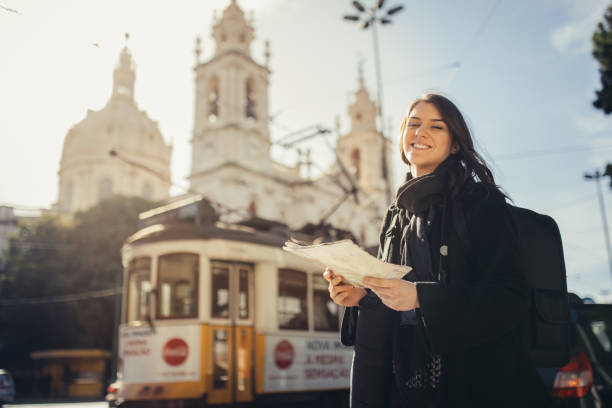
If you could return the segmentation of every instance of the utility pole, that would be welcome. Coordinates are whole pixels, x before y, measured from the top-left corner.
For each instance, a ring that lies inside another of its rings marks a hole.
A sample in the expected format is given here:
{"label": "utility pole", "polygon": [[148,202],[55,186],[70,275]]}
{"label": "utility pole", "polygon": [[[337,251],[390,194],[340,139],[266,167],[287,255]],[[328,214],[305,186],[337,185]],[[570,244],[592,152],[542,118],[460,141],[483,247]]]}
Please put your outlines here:
{"label": "utility pole", "polygon": [[383,93],[381,74],[379,51],[377,28],[378,23],[385,25],[392,23],[391,16],[403,10],[403,5],[394,6],[385,12],[382,10],[386,0],[378,0],[375,5],[368,11],[360,2],[355,0],[351,4],[359,11],[359,15],[344,15],[344,20],[355,22],[362,21],[361,28],[365,30],[370,27],[372,28],[376,75],[377,83],[377,104],[380,130],[382,141],[382,173],[385,183],[386,202],[388,204],[391,198],[391,181],[387,164],[388,159],[386,150],[387,140],[384,135]]}
{"label": "utility pole", "polygon": [[602,191],[600,181],[601,177],[610,176],[612,179],[612,175],[609,171],[608,167],[602,175],[597,169],[594,173],[585,173],[584,177],[588,180],[593,180],[596,182],[596,186],[598,195],[599,204],[601,212],[602,222],[606,244],[609,266],[610,273],[612,278],[612,252],[611,248],[609,232]]}

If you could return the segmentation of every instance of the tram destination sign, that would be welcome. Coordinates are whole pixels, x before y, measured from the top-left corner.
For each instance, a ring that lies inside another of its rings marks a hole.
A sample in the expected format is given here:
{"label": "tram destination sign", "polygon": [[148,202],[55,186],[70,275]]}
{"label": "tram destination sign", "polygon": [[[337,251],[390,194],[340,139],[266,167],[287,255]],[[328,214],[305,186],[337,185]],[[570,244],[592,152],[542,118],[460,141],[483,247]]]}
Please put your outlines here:
{"label": "tram destination sign", "polygon": [[134,327],[126,326],[120,327],[120,340],[119,345],[120,367],[122,374],[122,380],[125,384],[148,382],[171,382],[198,381],[200,377],[200,341],[201,331],[199,325],[182,325],[178,326],[157,326],[154,331],[146,326]]}
{"label": "tram destination sign", "polygon": [[352,356],[352,349],[345,347],[335,338],[288,336],[274,334],[266,336],[266,343],[264,392],[268,392],[347,388],[349,387],[350,371]]}

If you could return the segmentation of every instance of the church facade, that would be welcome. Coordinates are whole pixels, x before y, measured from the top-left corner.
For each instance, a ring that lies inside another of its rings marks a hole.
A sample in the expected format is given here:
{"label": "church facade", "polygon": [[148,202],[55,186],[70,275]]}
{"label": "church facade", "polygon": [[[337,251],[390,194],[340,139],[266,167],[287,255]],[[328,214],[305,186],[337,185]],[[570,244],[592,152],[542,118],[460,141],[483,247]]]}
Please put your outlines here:
{"label": "church facade", "polygon": [[135,72],[133,59],[126,45],[120,55],[119,62],[114,71],[112,95],[103,109],[96,111],[88,110],[86,117],[70,129],[65,137],[59,171],[58,201],[55,209],[64,214],[70,214],[90,208],[111,195],[118,194],[129,196],[139,196],[152,201],[166,200],[169,196],[170,180],[170,163],[172,147],[164,141],[157,123],[149,118],[144,111],[139,110],[134,98]]}
{"label": "church facade", "polygon": [[269,51],[269,43],[265,46],[264,63],[258,63],[251,54],[250,47],[254,37],[253,26],[235,0],[232,0],[220,18],[214,18],[212,36],[215,42],[214,55],[206,61],[200,61],[200,40],[196,41],[195,92],[195,117],[192,142],[191,190],[238,211],[236,217],[251,215],[284,223],[294,230],[308,224],[326,223],[352,232],[362,245],[371,246],[377,244],[379,224],[387,205],[382,154],[384,144],[386,156],[386,173],[391,176],[391,147],[388,139],[384,139],[376,127],[377,107],[368,94],[361,74],[354,102],[347,108],[351,119],[351,131],[339,138],[336,154],[341,163],[332,166],[326,174],[313,179],[301,176],[300,163],[292,167],[274,161],[270,156],[271,144],[268,125]]}

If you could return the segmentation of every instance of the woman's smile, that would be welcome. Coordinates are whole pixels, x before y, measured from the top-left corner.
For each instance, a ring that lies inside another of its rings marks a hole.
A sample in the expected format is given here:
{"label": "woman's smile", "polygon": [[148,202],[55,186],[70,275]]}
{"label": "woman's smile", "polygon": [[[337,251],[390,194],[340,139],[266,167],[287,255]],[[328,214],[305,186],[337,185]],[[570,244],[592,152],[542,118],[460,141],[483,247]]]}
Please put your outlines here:
{"label": "woman's smile", "polygon": [[413,149],[420,150],[424,150],[431,149],[431,146],[425,144],[413,143],[412,142],[411,146]]}

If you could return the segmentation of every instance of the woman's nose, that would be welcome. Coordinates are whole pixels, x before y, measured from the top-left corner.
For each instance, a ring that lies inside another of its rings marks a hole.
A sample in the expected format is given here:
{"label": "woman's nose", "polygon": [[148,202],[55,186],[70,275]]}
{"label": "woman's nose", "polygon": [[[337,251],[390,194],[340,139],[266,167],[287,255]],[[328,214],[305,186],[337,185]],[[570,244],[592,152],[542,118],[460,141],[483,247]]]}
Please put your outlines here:
{"label": "woman's nose", "polygon": [[418,126],[415,130],[415,137],[425,136],[426,134],[426,133],[423,126]]}

